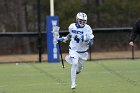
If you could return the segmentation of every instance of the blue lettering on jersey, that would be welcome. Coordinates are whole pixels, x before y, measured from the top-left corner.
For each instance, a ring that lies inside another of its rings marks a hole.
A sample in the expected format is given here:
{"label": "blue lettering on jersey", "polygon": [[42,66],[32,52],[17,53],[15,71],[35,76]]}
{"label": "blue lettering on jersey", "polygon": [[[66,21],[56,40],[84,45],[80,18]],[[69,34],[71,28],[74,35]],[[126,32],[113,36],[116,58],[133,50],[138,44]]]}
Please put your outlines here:
{"label": "blue lettering on jersey", "polygon": [[72,30],[72,33],[79,34],[83,34],[83,32],[82,31]]}

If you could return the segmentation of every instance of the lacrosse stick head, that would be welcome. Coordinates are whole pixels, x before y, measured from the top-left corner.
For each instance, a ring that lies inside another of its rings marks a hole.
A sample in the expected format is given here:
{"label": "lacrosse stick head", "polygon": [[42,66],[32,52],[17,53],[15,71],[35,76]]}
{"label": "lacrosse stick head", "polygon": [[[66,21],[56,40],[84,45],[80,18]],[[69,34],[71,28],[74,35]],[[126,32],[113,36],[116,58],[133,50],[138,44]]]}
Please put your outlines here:
{"label": "lacrosse stick head", "polygon": [[53,26],[53,32],[52,30],[54,41],[55,42],[57,43],[57,38],[59,38],[60,34],[59,36],[59,31],[60,27],[56,26]]}
{"label": "lacrosse stick head", "polygon": [[55,38],[59,38],[59,31],[60,27],[56,26],[53,26],[53,31],[52,31],[54,39]]}

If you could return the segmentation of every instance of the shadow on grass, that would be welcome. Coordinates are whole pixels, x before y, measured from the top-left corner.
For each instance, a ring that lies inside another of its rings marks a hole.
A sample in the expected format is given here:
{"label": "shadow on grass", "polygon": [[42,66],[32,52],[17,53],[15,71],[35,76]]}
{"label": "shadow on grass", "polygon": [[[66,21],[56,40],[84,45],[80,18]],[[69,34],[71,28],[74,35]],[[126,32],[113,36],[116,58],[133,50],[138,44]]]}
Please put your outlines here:
{"label": "shadow on grass", "polygon": [[127,77],[126,77],[112,69],[100,62],[94,62],[99,65],[107,71],[116,76],[125,81],[134,86],[138,86],[138,85],[137,81],[131,79]]}

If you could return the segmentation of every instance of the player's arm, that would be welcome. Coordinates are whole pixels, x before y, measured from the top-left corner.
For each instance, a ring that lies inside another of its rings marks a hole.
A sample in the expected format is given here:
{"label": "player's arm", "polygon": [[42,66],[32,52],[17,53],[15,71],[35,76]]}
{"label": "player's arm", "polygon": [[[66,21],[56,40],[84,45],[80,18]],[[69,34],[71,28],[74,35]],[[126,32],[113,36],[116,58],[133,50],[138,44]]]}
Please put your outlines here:
{"label": "player's arm", "polygon": [[57,39],[63,42],[67,42],[65,41],[70,40],[71,36],[71,34],[70,34],[72,30],[73,26],[73,24],[69,24],[71,25],[68,27],[69,34],[66,36],[59,38]]}
{"label": "player's arm", "polygon": [[71,37],[71,35],[69,34],[65,37],[69,40]]}
{"label": "player's arm", "polygon": [[71,38],[71,35],[69,33],[67,36],[58,38],[57,40],[64,42],[65,42]]}
{"label": "player's arm", "polygon": [[88,45],[90,45],[90,46],[94,43],[94,39],[95,37],[93,33],[93,31],[90,26],[90,30],[89,33],[90,31],[89,36],[89,40]]}
{"label": "player's arm", "polygon": [[132,31],[131,34],[129,42],[129,45],[134,46],[134,41],[137,35],[137,32],[136,31]]}
{"label": "player's arm", "polygon": [[130,41],[134,42],[135,39],[138,33],[136,25],[134,25],[133,30],[131,32]]}
{"label": "player's arm", "polygon": [[89,37],[86,42],[87,44],[91,46],[94,42],[94,36],[95,35],[91,34],[87,37]]}
{"label": "player's arm", "polygon": [[136,39],[138,32],[138,26],[137,28],[138,22],[136,22],[133,26],[133,28],[131,32],[130,40],[129,41],[129,45],[134,46],[134,40]]}
{"label": "player's arm", "polygon": [[81,39],[83,43],[84,42],[88,44],[88,45],[92,45],[93,43],[94,35],[92,34],[92,30],[90,26],[89,25],[87,32],[88,33],[84,33],[81,35]]}

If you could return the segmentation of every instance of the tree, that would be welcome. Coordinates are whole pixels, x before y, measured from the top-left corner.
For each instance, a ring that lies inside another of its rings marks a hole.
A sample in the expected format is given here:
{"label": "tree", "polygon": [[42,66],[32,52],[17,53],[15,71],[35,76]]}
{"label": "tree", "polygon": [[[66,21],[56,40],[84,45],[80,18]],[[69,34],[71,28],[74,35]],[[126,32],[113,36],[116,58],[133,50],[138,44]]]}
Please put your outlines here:
{"label": "tree", "polygon": [[[25,5],[26,1],[20,0],[15,1],[17,2],[17,14],[18,26],[18,30],[22,32],[28,32],[27,29],[26,22],[27,24],[25,14]],[[23,41],[22,41],[25,48],[25,50],[27,53],[31,53],[30,42],[28,38],[23,38]]]}
{"label": "tree", "polygon": [[60,0],[55,0],[55,14],[59,16],[60,18],[60,23],[61,29],[68,29],[68,27],[71,23],[76,21],[75,18],[76,18],[76,14],[79,12],[84,10],[83,3],[81,3],[81,0],[61,0],[61,3]]}

